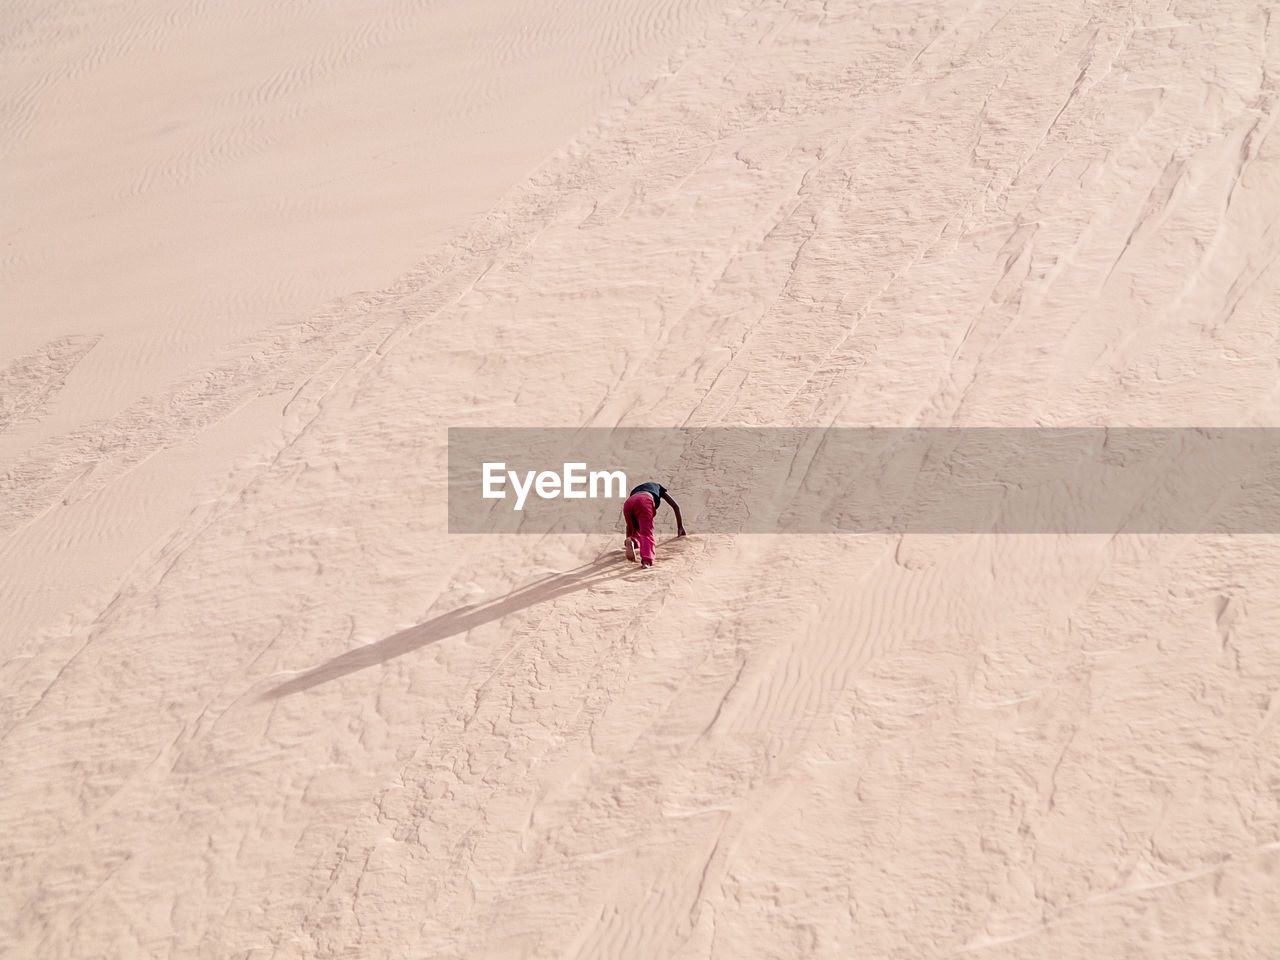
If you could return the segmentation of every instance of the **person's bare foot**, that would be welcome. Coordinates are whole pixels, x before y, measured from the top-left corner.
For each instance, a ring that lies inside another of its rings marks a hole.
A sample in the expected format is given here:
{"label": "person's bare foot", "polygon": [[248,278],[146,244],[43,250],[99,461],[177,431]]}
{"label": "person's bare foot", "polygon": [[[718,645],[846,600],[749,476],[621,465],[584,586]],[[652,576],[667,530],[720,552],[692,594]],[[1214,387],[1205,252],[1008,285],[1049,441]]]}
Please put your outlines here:
{"label": "person's bare foot", "polygon": [[637,542],[632,538],[627,538],[625,541],[625,554],[628,561],[632,561],[636,560],[636,552]]}

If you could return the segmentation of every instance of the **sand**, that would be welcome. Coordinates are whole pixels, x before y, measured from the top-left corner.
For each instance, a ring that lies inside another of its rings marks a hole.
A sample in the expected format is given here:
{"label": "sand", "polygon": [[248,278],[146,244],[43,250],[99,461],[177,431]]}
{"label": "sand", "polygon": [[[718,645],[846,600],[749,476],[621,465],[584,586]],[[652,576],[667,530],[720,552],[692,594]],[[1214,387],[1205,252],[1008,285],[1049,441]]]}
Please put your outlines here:
{"label": "sand", "polygon": [[660,522],[659,564],[645,576],[625,562],[616,535],[449,536],[446,519],[446,429],[461,426],[1280,426],[1280,136],[1276,132],[1280,41],[1269,4],[1226,2],[698,2],[187,4],[27,1],[0,12],[0,279],[0,955],[18,957],[982,957],[1269,958],[1280,941],[1280,544],[1273,535],[728,536]]}

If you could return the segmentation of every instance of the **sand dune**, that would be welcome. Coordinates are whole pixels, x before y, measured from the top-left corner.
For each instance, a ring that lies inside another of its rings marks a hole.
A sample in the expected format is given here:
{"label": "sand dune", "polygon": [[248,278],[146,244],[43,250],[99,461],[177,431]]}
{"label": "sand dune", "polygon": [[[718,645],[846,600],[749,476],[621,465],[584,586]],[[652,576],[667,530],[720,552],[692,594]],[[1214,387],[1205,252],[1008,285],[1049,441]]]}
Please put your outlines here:
{"label": "sand dune", "polygon": [[8,299],[0,366],[0,595],[5,611],[0,677],[0,952],[17,957],[1268,957],[1279,942],[1280,846],[1278,546],[1270,535],[728,536],[660,527],[659,563],[646,576],[622,560],[616,536],[449,536],[446,523],[446,429],[459,426],[1280,426],[1277,45],[1269,11],[1248,3],[617,3],[328,5],[267,8],[35,5],[1,18]]}

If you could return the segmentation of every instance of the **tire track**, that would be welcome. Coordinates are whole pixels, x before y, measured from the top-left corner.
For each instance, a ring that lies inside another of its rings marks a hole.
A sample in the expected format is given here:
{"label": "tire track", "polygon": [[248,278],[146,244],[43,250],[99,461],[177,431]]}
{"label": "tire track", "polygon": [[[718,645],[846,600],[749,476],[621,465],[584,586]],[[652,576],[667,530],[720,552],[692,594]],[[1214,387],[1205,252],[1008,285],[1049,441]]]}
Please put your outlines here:
{"label": "tire track", "polygon": [[35,353],[14,360],[0,371],[0,434],[11,432],[18,427],[41,418],[74,369],[99,341],[101,337],[68,336],[51,340]]}

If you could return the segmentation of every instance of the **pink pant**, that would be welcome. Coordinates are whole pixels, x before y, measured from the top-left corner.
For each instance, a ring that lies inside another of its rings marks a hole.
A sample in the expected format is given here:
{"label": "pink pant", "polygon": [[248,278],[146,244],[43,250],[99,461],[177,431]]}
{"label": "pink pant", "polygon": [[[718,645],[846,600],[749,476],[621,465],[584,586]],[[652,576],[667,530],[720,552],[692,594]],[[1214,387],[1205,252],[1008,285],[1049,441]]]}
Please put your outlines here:
{"label": "pink pant", "polygon": [[654,524],[655,505],[653,498],[649,493],[641,492],[628,497],[623,506],[623,513],[626,524],[626,537],[638,539],[641,562],[653,563],[655,551]]}

